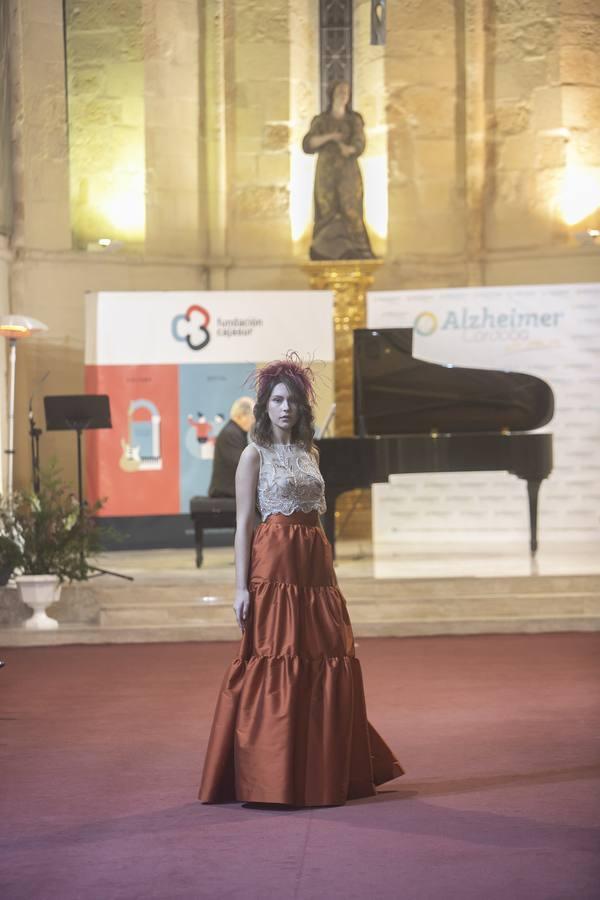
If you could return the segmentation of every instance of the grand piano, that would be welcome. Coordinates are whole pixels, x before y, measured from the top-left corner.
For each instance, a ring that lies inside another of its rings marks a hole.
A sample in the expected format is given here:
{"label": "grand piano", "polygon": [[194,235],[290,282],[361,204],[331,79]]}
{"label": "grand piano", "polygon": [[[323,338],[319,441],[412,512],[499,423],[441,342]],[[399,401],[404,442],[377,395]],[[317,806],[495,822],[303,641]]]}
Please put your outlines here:
{"label": "grand piano", "polygon": [[355,437],[322,438],[316,442],[320,453],[320,466],[326,485],[327,512],[323,517],[323,527],[335,551],[335,508],[337,499],[345,492],[388,480],[391,474],[437,472],[506,471],[526,481],[529,506],[531,555],[537,551],[537,507],[540,484],[552,472],[552,433],[530,433],[544,426],[554,415],[554,398],[550,386],[541,379],[527,374],[434,364],[416,358],[412,355],[413,329],[359,329],[354,331],[354,407]]}

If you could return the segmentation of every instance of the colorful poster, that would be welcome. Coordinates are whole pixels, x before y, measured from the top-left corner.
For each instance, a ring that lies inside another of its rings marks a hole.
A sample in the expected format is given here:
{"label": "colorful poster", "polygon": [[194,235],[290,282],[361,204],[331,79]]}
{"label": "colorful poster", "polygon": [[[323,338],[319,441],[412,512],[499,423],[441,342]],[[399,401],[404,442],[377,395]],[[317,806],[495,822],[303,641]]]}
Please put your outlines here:
{"label": "colorful poster", "polygon": [[179,421],[180,512],[188,512],[190,497],[197,495],[206,495],[211,477],[215,442],[221,428],[228,419],[229,410],[234,399],[245,393],[252,394],[252,389],[247,386],[246,381],[254,371],[255,365],[247,363],[216,364],[199,365],[187,364],[179,367],[179,403],[181,412]]}
{"label": "colorful poster", "polygon": [[239,396],[254,396],[251,377],[257,365],[295,350],[312,362],[317,376],[317,421],[323,421],[333,400],[333,337],[332,296],[327,292],[145,292],[88,294],[86,298],[86,343],[85,392],[109,395],[113,429],[86,432],[87,495],[91,501],[105,497],[104,517],[187,514],[191,496],[206,495],[211,478],[215,439],[228,418],[231,406]]}
{"label": "colorful poster", "polygon": [[170,514],[179,510],[179,439],[178,367],[174,366],[119,366],[86,366],[85,389],[87,393],[110,395],[112,429],[87,432],[86,452],[88,496],[90,500],[106,498],[103,515],[110,516]]}

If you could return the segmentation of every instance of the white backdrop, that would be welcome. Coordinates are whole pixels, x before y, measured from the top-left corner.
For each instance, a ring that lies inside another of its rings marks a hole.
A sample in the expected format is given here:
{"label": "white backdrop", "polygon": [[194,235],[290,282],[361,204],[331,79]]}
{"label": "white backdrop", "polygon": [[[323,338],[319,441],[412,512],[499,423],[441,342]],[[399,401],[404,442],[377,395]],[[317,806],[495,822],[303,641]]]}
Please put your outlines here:
{"label": "white backdrop", "polygon": [[[542,430],[554,434],[554,470],[540,489],[539,540],[597,542],[600,551],[600,284],[576,284],[471,288],[419,291],[375,292],[368,296],[367,327],[414,327],[413,356],[432,362],[524,372],[543,378],[555,393],[555,416]],[[374,541],[387,542],[435,540],[464,542],[527,541],[528,513],[525,482],[509,474],[491,472],[393,476],[389,485],[377,486],[373,491]]]}

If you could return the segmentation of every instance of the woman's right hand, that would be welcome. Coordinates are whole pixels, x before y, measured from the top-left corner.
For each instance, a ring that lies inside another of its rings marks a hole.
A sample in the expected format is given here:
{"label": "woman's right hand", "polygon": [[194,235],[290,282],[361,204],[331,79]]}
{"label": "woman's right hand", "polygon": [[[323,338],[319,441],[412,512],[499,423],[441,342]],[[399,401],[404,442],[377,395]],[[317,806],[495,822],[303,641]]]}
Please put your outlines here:
{"label": "woman's right hand", "polygon": [[234,608],[235,613],[238,624],[243,633],[248,618],[250,601],[249,591],[246,589],[241,589],[237,588],[235,593]]}

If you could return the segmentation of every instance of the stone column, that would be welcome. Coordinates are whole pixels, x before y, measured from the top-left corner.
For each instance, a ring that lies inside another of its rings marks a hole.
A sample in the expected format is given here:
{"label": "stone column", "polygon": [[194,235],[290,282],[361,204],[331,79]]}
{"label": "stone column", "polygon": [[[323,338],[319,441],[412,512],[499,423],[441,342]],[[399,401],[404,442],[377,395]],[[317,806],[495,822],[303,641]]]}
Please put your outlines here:
{"label": "stone column", "polygon": [[458,182],[465,198],[465,226],[466,280],[469,285],[477,285],[485,283],[483,256],[485,252],[485,211],[489,186],[486,179],[490,154],[487,117],[487,106],[490,101],[491,88],[489,67],[491,63],[489,57],[490,3],[478,0],[466,0],[465,5],[457,7],[457,47],[465,65],[460,67],[459,87],[461,95],[458,106],[459,133],[457,134]]}
{"label": "stone column", "polygon": [[[206,251],[209,258],[208,287],[214,290],[224,290],[227,286],[225,260],[227,253],[228,174],[227,145],[231,123],[228,119],[226,87],[227,75],[227,65],[226,54],[231,55],[231,39],[228,35],[232,25],[225,0],[209,0],[204,5],[204,110],[205,132],[204,136],[206,164],[204,226],[206,233]],[[224,265],[215,265],[220,260]]]}
{"label": "stone column", "polygon": [[362,115],[365,125],[366,147],[359,159],[364,185],[364,217],[373,250],[377,256],[385,257],[387,249],[388,213],[388,139],[385,59],[386,45],[370,45],[371,21],[371,0],[357,0],[354,4],[354,39],[353,54],[354,80],[352,106]]}
{"label": "stone column", "polygon": [[[200,64],[202,25],[200,18],[200,5],[194,0],[142,0],[143,24],[138,40],[143,43],[143,62],[140,67],[143,83],[138,96],[126,97],[123,116],[127,111],[127,105],[133,106],[133,112],[140,104],[140,127],[145,129],[146,187],[146,252],[160,256],[202,257],[206,254],[205,215],[205,191],[200,179],[202,164],[202,148],[200,144],[200,93],[201,77]],[[129,68],[136,75],[135,64],[121,65],[123,72],[121,91],[126,92]],[[123,18],[123,12],[117,4],[113,13]],[[135,80],[131,89],[137,89]]]}
{"label": "stone column", "polygon": [[[70,249],[72,241],[69,208],[69,176],[63,21],[63,8],[61,0],[39,3],[34,0],[10,3],[10,79],[13,149],[13,184],[14,218],[12,243],[20,252],[21,261],[25,252],[33,248],[50,251]],[[26,300],[13,290],[13,312],[20,313]]]}
{"label": "stone column", "polygon": [[335,399],[336,405],[335,432],[336,436],[350,436],[354,434],[353,410],[353,329],[366,327],[366,299],[367,289],[373,284],[375,272],[383,263],[379,260],[344,260],[340,261],[316,261],[305,264],[302,269],[309,274],[311,289],[332,290],[334,295],[335,361]]}
{"label": "stone column", "polygon": [[[9,242],[6,236],[0,234],[0,316],[10,314],[10,300],[9,283],[12,258],[12,253],[9,247]],[[3,401],[0,413],[0,495],[4,495],[5,489],[4,477],[5,473],[5,459],[4,444],[6,439],[8,423],[7,418],[7,404]],[[4,387],[7,383],[7,365],[6,340],[2,339],[0,343],[0,382]]]}

